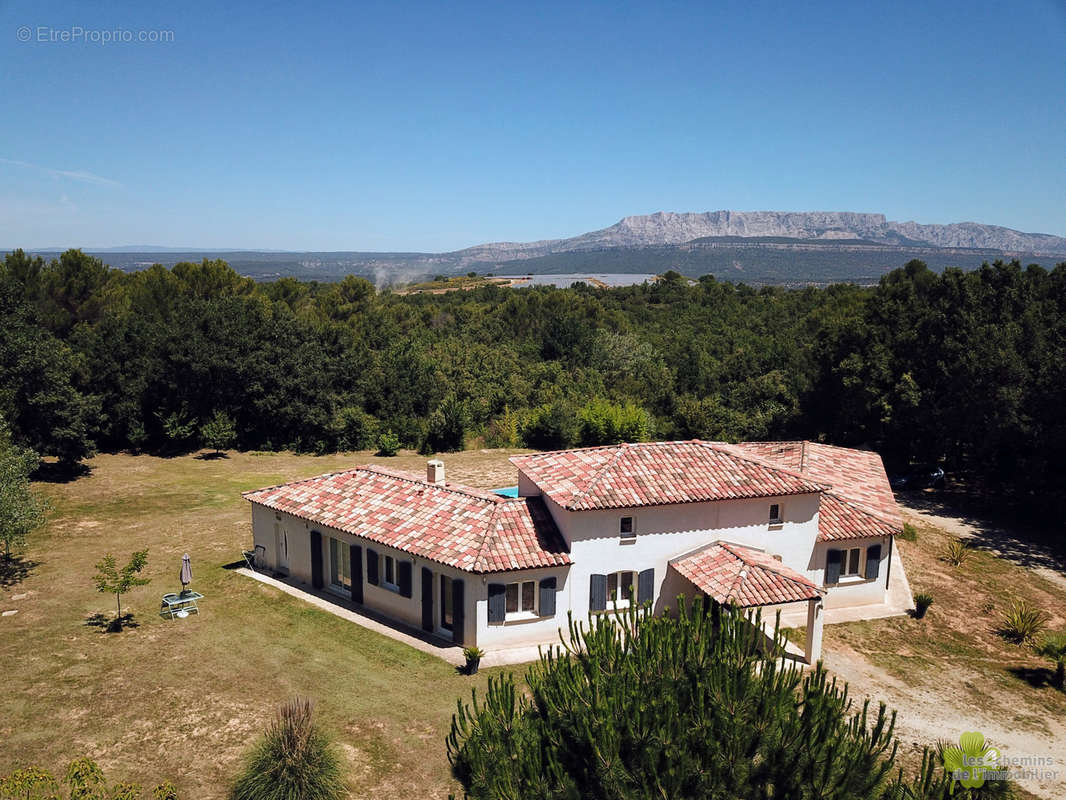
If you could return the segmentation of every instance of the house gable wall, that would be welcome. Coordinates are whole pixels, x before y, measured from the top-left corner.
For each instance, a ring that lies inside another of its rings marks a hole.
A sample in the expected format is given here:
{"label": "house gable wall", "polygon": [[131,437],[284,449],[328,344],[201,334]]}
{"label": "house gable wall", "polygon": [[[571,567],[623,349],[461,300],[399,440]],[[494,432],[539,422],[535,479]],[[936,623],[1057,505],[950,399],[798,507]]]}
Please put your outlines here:
{"label": "house gable wall", "polygon": [[[667,576],[669,560],[705,545],[724,540],[761,549],[781,557],[784,564],[818,581],[821,575],[814,554],[818,528],[819,493],[778,498],[763,498],[593,511],[567,511],[547,497],[543,498],[559,529],[570,546],[572,563],[569,579],[569,602],[575,618],[585,618],[589,610],[591,575],[625,571],[655,570],[655,611],[676,605],[677,594],[686,588]],[[633,516],[636,535],[634,541],[623,541],[619,535],[619,523],[622,516]],[[779,525],[769,525],[769,507],[771,503],[779,504],[783,520]]]}

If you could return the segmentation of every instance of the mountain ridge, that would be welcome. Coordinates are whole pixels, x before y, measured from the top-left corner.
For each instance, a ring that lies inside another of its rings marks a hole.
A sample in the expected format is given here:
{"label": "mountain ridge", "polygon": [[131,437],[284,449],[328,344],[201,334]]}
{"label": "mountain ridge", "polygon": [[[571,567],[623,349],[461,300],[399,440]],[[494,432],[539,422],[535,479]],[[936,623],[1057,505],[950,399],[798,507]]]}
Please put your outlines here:
{"label": "mountain ridge", "polygon": [[732,236],[749,237],[785,237],[818,241],[841,239],[862,239],[889,245],[1001,250],[1005,252],[1066,255],[1066,238],[1050,234],[1021,232],[1007,227],[973,222],[942,224],[889,221],[884,214],[856,212],[796,212],[719,210],[708,212],[662,212],[624,217],[612,226],[568,238],[527,242],[499,242],[482,244],[460,250],[455,254],[474,260],[517,259],[591,249],[685,244],[699,238]]}

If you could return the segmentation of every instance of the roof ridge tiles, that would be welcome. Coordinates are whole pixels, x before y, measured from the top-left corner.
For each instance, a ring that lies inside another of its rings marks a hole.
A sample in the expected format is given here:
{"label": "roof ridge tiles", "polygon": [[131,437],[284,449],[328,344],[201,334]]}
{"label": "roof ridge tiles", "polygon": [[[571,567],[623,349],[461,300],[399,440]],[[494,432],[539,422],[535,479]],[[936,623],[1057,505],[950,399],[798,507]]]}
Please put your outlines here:
{"label": "roof ridge tiles", "polygon": [[362,466],[357,466],[342,470],[336,470],[305,478],[298,479],[268,486],[241,492],[241,497],[246,499],[248,495],[257,494],[285,487],[297,485],[328,478],[359,470]]}
{"label": "roof ridge tiles", "polygon": [[609,469],[619,460],[630,444],[624,442],[613,446],[617,449],[610,459],[605,462],[585,488],[582,491],[574,493],[574,499],[587,497],[598,482]]}
{"label": "roof ridge tiles", "polygon": [[783,473],[795,478],[801,479],[813,485],[821,487],[821,491],[828,491],[832,489],[832,484],[815,478],[808,474],[788,468],[749,453],[738,445],[724,442],[716,443],[696,440],[701,444],[706,446],[717,445],[717,449],[739,459],[748,461],[764,468]]}
{"label": "roof ridge tiles", "polygon": [[401,470],[397,470],[372,464],[364,464],[346,471],[354,471],[361,470],[375,473],[421,485],[428,488],[456,493],[495,504],[506,502],[516,498],[505,498],[498,495],[461,484],[454,483],[437,484],[420,477],[418,473]]}

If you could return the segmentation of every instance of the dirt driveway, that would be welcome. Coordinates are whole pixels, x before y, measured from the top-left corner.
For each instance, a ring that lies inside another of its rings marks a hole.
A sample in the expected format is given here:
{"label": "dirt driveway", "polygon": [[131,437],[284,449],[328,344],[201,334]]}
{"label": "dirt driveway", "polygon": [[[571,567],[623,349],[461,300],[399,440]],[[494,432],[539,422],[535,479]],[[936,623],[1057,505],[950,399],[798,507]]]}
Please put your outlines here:
{"label": "dirt driveway", "polygon": [[[919,533],[919,545],[912,544],[907,566],[912,585],[931,588],[937,598],[935,618],[918,622],[909,619],[828,627],[824,660],[826,668],[849,683],[854,697],[871,696],[897,710],[897,733],[903,746],[918,750],[939,740],[957,741],[963,731],[980,731],[1008,757],[1050,758],[1055,763],[1041,768],[1056,775],[1018,781],[1020,787],[1035,796],[1055,800],[1066,797],[1066,717],[1060,713],[1062,698],[1046,685],[1037,691],[1008,675],[1023,649],[999,650],[1000,643],[955,650],[918,640],[944,625],[943,632],[971,624],[974,637],[998,639],[985,622],[976,619],[978,604],[996,596],[991,585],[1004,586],[999,575],[992,577],[987,564],[974,576],[967,577],[940,561],[932,543],[934,532]],[[909,493],[896,496],[907,519],[921,528],[928,525],[969,540],[974,547],[1024,568],[1025,572],[1000,564],[1010,574],[1004,585],[1012,589],[1036,582],[1045,588],[1046,608],[1058,625],[1066,614],[1066,558],[1053,546],[1039,543],[1054,541],[1054,537],[955,512],[930,495]],[[950,595],[949,584],[974,580],[962,590],[973,598],[973,607],[962,607],[958,597]]]}

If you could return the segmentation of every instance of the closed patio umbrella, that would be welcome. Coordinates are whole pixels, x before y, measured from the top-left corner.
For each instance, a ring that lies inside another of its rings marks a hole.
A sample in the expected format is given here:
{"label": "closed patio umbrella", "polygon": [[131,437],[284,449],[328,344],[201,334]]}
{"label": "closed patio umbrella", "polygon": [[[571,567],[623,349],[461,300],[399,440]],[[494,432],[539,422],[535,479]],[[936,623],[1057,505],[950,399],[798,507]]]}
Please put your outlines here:
{"label": "closed patio umbrella", "polygon": [[187,587],[191,582],[192,578],[191,565],[191,560],[189,554],[185,553],[182,558],[182,564],[180,572],[180,581],[182,585],[182,591],[183,593],[187,591]]}

